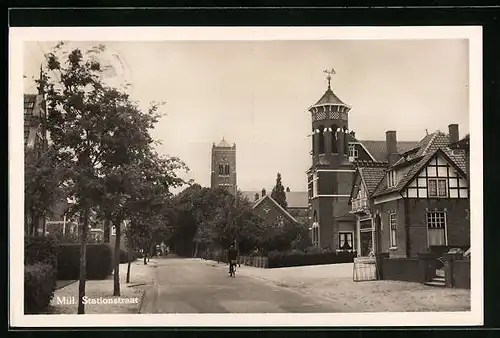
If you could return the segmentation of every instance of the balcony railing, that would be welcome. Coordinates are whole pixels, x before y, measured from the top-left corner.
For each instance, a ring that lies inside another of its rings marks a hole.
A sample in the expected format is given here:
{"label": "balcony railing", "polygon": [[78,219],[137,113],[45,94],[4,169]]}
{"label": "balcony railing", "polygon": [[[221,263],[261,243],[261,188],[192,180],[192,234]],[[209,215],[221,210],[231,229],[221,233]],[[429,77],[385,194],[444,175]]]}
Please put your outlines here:
{"label": "balcony railing", "polygon": [[369,209],[368,202],[367,198],[362,198],[360,199],[354,199],[352,202],[352,209],[351,207],[352,212],[356,212],[365,211]]}

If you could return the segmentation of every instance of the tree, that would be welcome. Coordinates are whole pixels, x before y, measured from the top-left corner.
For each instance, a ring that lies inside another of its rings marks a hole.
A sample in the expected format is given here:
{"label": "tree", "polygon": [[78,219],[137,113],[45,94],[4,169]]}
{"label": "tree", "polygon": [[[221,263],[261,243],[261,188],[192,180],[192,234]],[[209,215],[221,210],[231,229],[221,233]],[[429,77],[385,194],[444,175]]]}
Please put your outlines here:
{"label": "tree", "polygon": [[52,206],[60,199],[65,198],[63,183],[67,174],[63,159],[59,158],[57,153],[53,148],[49,148],[37,158],[33,152],[27,152],[25,162],[25,213],[27,216],[25,230],[28,235],[38,235],[39,219],[52,215]]}
{"label": "tree", "polygon": [[276,185],[274,186],[272,191],[271,196],[277,203],[285,209],[287,208],[287,206],[286,195],[284,186],[282,185],[282,181],[281,174],[277,173]]}

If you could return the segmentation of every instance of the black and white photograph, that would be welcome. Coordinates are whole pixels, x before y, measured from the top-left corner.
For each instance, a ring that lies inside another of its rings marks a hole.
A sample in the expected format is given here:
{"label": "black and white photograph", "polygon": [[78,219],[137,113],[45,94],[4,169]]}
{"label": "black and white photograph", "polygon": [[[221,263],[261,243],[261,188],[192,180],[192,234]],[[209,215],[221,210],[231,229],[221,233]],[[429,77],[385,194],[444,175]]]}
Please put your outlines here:
{"label": "black and white photograph", "polygon": [[481,28],[461,27],[213,28],[209,27],[163,28],[12,28],[10,32],[9,165],[10,174],[9,279],[11,325],[72,327],[85,326],[360,326],[479,325],[483,321],[482,212],[482,81]]}

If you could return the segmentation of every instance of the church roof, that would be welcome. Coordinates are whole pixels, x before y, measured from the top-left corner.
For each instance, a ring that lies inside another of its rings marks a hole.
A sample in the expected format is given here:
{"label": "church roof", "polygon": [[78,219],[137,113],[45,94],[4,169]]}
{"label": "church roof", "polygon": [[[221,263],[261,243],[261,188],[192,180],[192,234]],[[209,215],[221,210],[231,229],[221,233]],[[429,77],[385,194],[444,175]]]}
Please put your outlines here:
{"label": "church roof", "polygon": [[312,107],[324,105],[343,105],[348,106],[343,102],[335,95],[331,89],[332,88],[328,88],[327,90],[318,102],[312,106]]}
{"label": "church roof", "polygon": [[[308,192],[306,191],[286,191],[285,194],[286,194],[287,208],[308,208],[309,201]],[[261,198],[261,191],[242,191],[242,195],[247,198],[250,202],[254,203]],[[255,197],[256,193],[259,197],[256,201]],[[269,193],[270,195],[272,188]]]}
{"label": "church roof", "polygon": [[232,146],[223,138],[219,143],[217,146],[218,147],[230,148]]}

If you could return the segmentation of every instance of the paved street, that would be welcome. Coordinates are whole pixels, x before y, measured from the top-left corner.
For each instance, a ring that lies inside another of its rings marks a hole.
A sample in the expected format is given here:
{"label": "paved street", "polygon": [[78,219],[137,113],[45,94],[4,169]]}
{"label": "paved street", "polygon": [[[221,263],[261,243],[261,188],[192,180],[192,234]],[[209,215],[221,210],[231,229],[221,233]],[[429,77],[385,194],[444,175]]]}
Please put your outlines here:
{"label": "paved street", "polygon": [[333,304],[319,304],[295,292],[284,289],[248,275],[239,275],[237,270],[235,279],[229,276],[227,265],[196,259],[166,258],[158,260],[155,271],[155,284],[147,289],[142,308],[141,313],[258,313],[339,312],[343,309],[337,307]]}

